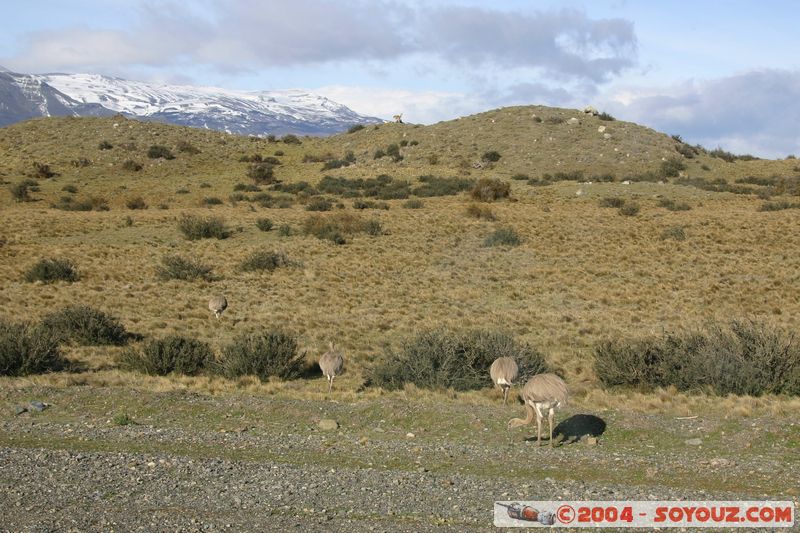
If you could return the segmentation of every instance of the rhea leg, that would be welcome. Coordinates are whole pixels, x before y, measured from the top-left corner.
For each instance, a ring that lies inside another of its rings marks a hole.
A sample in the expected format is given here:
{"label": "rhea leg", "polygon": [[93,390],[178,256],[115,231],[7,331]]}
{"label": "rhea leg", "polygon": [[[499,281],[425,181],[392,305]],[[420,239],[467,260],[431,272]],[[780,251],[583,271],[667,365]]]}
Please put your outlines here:
{"label": "rhea leg", "polygon": [[504,405],[507,405],[507,400],[509,389],[509,387],[505,386],[503,388],[504,401]]}
{"label": "rhea leg", "polygon": [[537,410],[537,446],[541,446],[541,434],[542,418],[541,413]]}
{"label": "rhea leg", "polygon": [[328,377],[329,383],[329,395],[331,394],[332,388],[333,380],[335,376],[330,376]]}
{"label": "rhea leg", "polygon": [[552,447],[554,446],[553,437],[553,428],[554,414],[554,410],[550,407],[548,416],[550,435],[550,446]]}

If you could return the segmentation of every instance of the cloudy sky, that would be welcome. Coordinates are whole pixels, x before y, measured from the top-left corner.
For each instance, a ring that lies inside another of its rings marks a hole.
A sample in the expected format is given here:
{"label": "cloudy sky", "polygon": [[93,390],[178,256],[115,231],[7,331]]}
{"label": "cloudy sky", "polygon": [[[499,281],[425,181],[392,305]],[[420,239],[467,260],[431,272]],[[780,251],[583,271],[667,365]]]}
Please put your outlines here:
{"label": "cloudy sky", "polygon": [[769,157],[800,156],[800,40],[797,35],[798,6],[795,0],[709,0],[654,2],[646,0],[516,1],[431,0],[427,1],[277,0],[87,0],[23,2],[0,0],[0,65],[19,72],[92,72],[154,82],[212,86],[248,90],[299,88],[321,93],[361,113],[386,118],[400,112],[410,122],[431,123],[507,105],[539,104],[581,108],[589,103],[622,119],[631,120],[709,147]]}

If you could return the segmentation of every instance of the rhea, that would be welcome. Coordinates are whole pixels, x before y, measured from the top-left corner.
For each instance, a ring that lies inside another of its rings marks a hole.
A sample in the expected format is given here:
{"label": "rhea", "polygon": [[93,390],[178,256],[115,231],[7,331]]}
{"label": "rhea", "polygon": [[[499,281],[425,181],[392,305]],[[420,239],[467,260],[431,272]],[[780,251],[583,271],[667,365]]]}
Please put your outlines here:
{"label": "rhea", "polygon": [[517,363],[510,357],[498,357],[492,364],[490,368],[490,375],[494,384],[502,389],[503,393],[504,405],[506,405],[509,390],[518,376],[519,371]]}
{"label": "rhea", "polygon": [[568,389],[566,384],[560,377],[550,373],[534,375],[524,386],[521,394],[524,402],[527,414],[526,419],[514,418],[508,422],[508,429],[531,424],[535,414],[537,425],[537,445],[541,446],[541,429],[544,410],[548,412],[550,447],[554,446],[553,437],[553,425],[555,409],[559,408],[566,404],[568,397]]}
{"label": "rhea", "polygon": [[319,364],[324,376],[329,380],[329,389],[328,394],[331,394],[333,381],[342,371],[344,362],[342,354],[336,351],[332,340],[329,344],[329,350],[324,353],[320,359]]}
{"label": "rhea", "polygon": [[224,295],[219,295],[214,296],[210,300],[208,306],[209,310],[213,312],[216,318],[219,319],[224,311],[227,309],[228,304],[227,300]]}

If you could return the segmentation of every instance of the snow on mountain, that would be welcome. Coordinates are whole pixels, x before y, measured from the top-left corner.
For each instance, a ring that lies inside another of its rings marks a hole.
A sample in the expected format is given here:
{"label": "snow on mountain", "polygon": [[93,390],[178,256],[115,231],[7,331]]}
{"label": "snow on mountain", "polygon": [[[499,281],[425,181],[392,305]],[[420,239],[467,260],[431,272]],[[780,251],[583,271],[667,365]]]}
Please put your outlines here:
{"label": "snow on mountain", "polygon": [[171,85],[158,85],[92,74],[49,74],[36,77],[78,102],[101,105],[108,109],[131,116],[177,124],[216,129],[243,134],[328,134],[340,132],[355,124],[383,122],[379,119],[360,115],[346,107],[321,96],[298,90],[245,92],[218,88]]}
{"label": "snow on mountain", "polygon": [[296,134],[325,135],[341,132],[355,124],[378,123],[383,120],[361,115],[342,105],[321,96],[300,90],[263,91],[249,92],[216,88],[173,85],[160,85],[92,74],[52,74],[38,75],[18,74],[0,69],[0,126],[38,116],[84,115],[109,115],[120,113],[136,118],[225,131],[232,133],[259,135],[292,133]]}

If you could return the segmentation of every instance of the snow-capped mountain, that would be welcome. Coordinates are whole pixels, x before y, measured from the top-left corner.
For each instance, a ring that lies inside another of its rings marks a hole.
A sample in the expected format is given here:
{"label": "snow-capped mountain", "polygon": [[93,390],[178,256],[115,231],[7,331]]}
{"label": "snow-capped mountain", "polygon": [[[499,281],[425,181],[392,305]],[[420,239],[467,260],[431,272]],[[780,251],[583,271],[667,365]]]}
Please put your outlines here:
{"label": "snow-capped mountain", "polygon": [[341,132],[355,124],[383,122],[379,119],[360,115],[345,106],[318,95],[299,90],[266,91],[248,92],[206,87],[159,85],[92,74],[62,74],[28,75],[0,71],[0,126],[35,116],[66,115],[99,115],[121,113],[134,118],[226,131],[231,133],[260,135],[271,134],[281,135],[286,133],[323,135]]}

